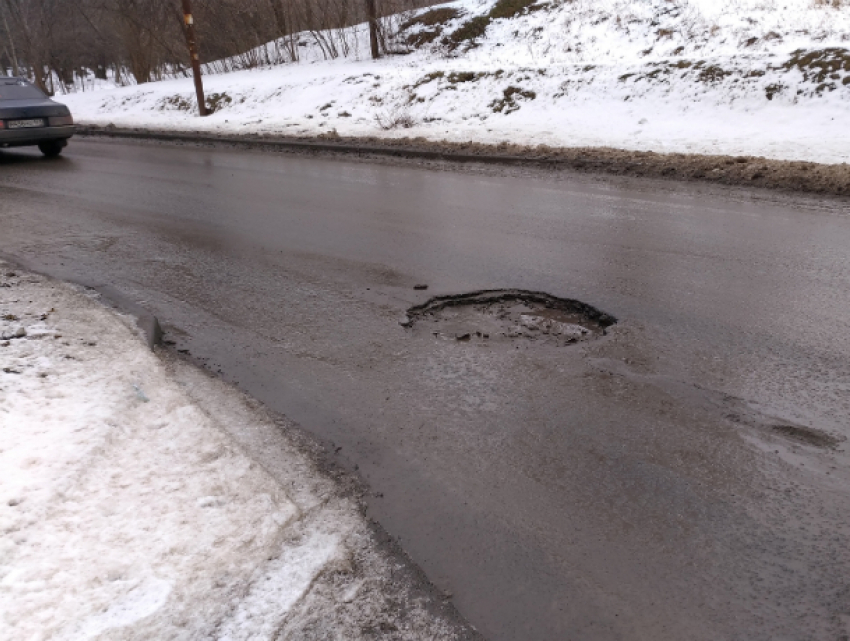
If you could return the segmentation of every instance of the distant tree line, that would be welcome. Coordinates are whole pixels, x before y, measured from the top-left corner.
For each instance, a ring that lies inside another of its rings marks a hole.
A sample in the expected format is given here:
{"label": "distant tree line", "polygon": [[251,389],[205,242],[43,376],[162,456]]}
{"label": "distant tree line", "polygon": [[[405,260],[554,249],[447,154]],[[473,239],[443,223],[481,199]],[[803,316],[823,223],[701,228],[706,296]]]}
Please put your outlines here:
{"label": "distant tree line", "polygon": [[[110,79],[119,83],[143,83],[189,72],[180,0],[0,0],[0,71],[28,77],[49,93],[74,90],[78,85],[84,89],[86,78]],[[216,66],[216,70],[223,71],[298,60],[300,44],[294,34],[308,31],[327,59],[350,55],[353,42],[345,27],[367,21],[371,9],[376,14],[376,52],[387,52],[393,16],[412,9],[432,4],[434,0],[192,0],[201,58],[205,62],[229,60]]]}

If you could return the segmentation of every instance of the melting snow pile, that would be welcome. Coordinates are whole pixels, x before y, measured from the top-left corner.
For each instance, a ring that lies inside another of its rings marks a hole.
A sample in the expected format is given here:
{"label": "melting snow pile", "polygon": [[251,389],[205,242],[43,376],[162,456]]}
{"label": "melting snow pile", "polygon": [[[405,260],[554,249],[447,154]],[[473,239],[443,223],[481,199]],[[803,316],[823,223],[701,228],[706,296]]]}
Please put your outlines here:
{"label": "melting snow pile", "polygon": [[[248,456],[228,431],[260,429],[239,396],[229,388],[203,391],[204,385],[223,385],[198,372],[179,385],[124,321],[76,290],[35,276],[16,274],[0,263],[0,582],[0,639],[254,639],[307,638],[307,628],[318,638],[360,638],[364,632],[389,625],[403,638],[454,638],[448,625],[411,605],[399,615],[406,590],[387,584],[392,565],[373,549],[369,533],[354,504],[341,496],[289,442],[265,441],[269,451],[275,451],[277,476]],[[190,395],[213,398],[203,410]],[[283,438],[273,424],[268,433]]]}
{"label": "melting snow pile", "polygon": [[[233,133],[302,135],[416,137],[439,140],[560,146],[604,146],[642,150],[751,155],[832,163],[850,162],[850,44],[850,8],[846,1],[776,0],[463,0],[401,17],[390,46],[398,53],[375,62],[368,59],[368,38],[363,24],[344,30],[295,36],[301,62],[206,76],[206,89],[216,113],[203,120],[193,114],[194,88],[189,78],[66,96],[80,123]],[[317,37],[350,52],[348,59],[325,60],[328,49]]]}

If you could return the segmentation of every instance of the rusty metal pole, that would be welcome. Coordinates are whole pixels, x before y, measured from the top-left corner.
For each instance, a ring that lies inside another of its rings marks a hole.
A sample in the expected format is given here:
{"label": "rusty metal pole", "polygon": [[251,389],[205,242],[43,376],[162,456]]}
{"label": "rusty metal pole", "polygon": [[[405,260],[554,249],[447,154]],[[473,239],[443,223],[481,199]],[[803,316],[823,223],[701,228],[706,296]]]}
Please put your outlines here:
{"label": "rusty metal pole", "polygon": [[185,34],[190,55],[197,98],[200,117],[209,116],[209,112],[206,106],[199,57],[197,50],[194,25],[194,21],[191,6],[191,0],[182,0]]}

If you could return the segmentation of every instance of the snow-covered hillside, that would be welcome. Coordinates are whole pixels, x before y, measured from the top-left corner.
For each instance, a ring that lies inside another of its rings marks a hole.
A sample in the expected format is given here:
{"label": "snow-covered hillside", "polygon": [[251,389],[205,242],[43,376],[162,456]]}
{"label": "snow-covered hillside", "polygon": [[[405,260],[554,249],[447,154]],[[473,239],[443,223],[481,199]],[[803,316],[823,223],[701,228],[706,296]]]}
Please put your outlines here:
{"label": "snow-covered hillside", "polygon": [[352,27],[345,35],[350,46],[350,57],[326,60],[312,35],[300,37],[302,63],[205,76],[208,98],[217,111],[206,120],[194,117],[192,80],[184,79],[77,94],[66,97],[80,122],[101,125],[259,134],[418,137],[437,140],[560,146],[607,146],[625,149],[761,156],[835,163],[850,161],[850,7],[844,0],[528,0],[462,0],[405,17],[392,45],[400,52],[376,62],[369,60],[365,26]]}

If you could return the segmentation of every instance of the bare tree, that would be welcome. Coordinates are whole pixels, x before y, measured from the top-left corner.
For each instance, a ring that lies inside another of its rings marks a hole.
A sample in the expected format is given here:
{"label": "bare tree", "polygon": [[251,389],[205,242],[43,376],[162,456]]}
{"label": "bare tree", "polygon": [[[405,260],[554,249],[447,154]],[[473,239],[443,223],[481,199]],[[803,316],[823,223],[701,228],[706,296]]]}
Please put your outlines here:
{"label": "bare tree", "polygon": [[[110,79],[119,84],[144,83],[166,77],[190,74],[191,66],[186,59],[186,35],[179,0],[0,0],[0,64],[18,74],[26,75],[47,92],[83,90],[97,78]],[[201,60],[216,61],[204,66],[218,72],[298,61],[306,39],[313,42],[327,59],[356,53],[356,35],[347,27],[364,22],[368,24],[370,54],[375,58],[389,51],[388,42],[399,21],[392,18],[400,12],[434,3],[434,0],[380,0],[324,0],[197,0],[194,10],[194,25],[202,37],[195,42],[195,52]]]}
{"label": "bare tree", "polygon": [[378,39],[378,17],[376,4],[376,0],[366,0],[367,17],[369,28],[371,54],[373,59],[378,59],[380,55]]}
{"label": "bare tree", "polygon": [[14,42],[13,34],[9,26],[7,18],[7,8],[0,8],[0,12],[2,12],[3,24],[5,40],[9,42],[8,47],[4,47],[4,52],[8,57],[12,65],[12,69],[15,76],[19,76],[19,67],[16,49]]}

